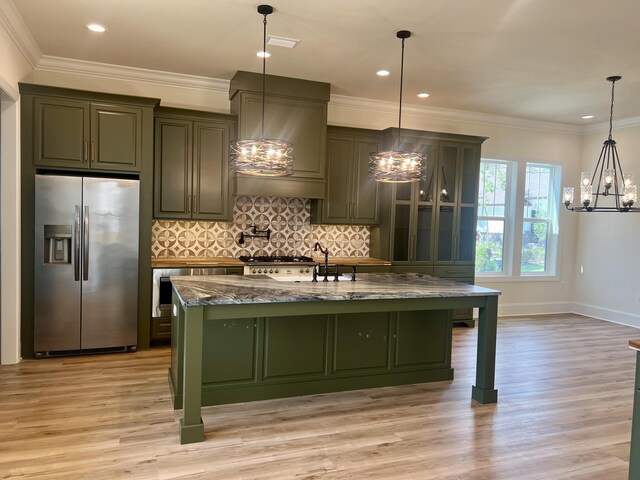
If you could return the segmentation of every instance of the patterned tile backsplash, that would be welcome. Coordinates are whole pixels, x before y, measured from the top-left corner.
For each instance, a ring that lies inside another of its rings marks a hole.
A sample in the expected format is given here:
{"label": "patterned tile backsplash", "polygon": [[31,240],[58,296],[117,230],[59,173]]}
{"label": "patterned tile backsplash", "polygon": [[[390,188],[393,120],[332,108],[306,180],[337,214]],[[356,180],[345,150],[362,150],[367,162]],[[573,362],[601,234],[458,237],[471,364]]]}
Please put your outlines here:
{"label": "patterned tile backsplash", "polygon": [[[315,242],[320,242],[322,246],[329,248],[331,256],[369,257],[370,230],[367,226],[310,225],[310,201],[306,199],[257,196],[236,196],[233,209],[233,222],[215,222],[171,220],[154,220],[152,224],[152,257],[157,258],[182,257],[237,257],[241,255],[312,255]],[[271,237],[269,241],[264,238],[246,238],[244,245],[239,245],[238,241],[241,231],[249,235],[252,225],[256,225],[259,230],[271,229]]]}

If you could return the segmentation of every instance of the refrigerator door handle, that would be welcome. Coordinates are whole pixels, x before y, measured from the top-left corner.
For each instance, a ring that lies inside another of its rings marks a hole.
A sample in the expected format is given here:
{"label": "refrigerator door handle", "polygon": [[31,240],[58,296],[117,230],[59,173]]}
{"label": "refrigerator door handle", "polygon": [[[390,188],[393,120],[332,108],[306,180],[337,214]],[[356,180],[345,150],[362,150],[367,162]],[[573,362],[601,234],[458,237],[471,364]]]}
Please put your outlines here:
{"label": "refrigerator door handle", "polygon": [[74,268],[74,280],[79,282],[80,278],[80,234],[81,230],[80,225],[80,207],[76,204],[74,214],[74,236],[73,240],[74,244],[74,256],[73,260]]}
{"label": "refrigerator door handle", "polygon": [[89,229],[90,225],[89,212],[89,207],[85,205],[84,210],[84,216],[83,221],[84,225],[83,232],[83,243],[82,247],[83,253],[83,280],[87,281],[89,278]]}

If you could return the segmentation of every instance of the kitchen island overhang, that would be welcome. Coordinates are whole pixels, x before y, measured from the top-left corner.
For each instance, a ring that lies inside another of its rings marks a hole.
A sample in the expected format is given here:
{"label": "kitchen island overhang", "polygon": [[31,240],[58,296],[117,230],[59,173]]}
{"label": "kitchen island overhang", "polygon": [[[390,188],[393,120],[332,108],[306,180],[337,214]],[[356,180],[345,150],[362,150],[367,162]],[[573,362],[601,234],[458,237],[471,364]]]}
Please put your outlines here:
{"label": "kitchen island overhang", "polygon": [[394,274],[359,274],[357,282],[282,282],[259,276],[171,277],[174,286],[172,348],[172,364],[169,373],[175,408],[183,408],[180,431],[181,443],[203,441],[204,427],[200,416],[201,406],[237,401],[428,381],[451,380],[454,375],[450,365],[451,331],[451,308],[479,307],[477,371],[471,397],[481,403],[496,403],[497,393],[494,384],[498,291],[412,273]]}

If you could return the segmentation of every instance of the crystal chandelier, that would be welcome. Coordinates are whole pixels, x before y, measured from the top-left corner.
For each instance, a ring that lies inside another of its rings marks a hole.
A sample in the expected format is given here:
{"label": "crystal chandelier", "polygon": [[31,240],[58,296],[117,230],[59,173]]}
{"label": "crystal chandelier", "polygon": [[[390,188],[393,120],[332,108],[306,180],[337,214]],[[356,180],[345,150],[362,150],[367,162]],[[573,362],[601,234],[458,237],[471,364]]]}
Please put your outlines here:
{"label": "crystal chandelier", "polygon": [[401,38],[402,44],[401,69],[400,76],[400,93],[398,127],[398,135],[396,141],[396,149],[382,152],[372,153],[369,158],[369,177],[378,182],[395,183],[402,183],[415,182],[419,181],[425,177],[426,167],[426,156],[420,153],[414,152],[399,151],[401,126],[403,82],[404,58],[405,39],[411,37],[411,32],[405,30],[397,31],[397,38]]}
{"label": "crystal chandelier", "polygon": [[259,176],[285,176],[293,174],[293,145],[287,141],[275,139],[264,139],[266,61],[267,21],[267,16],[273,12],[273,8],[269,5],[258,5],[257,10],[263,17],[263,28],[262,73],[262,103],[261,126],[261,137],[257,139],[239,139],[231,144],[231,169],[239,174]]}
{"label": "crystal chandelier", "polygon": [[[612,138],[612,125],[615,82],[620,80],[621,76],[611,76],[606,79],[612,83],[610,117],[608,138],[604,143],[597,163],[592,176],[586,171],[581,172],[580,197],[581,206],[570,207],[574,200],[574,187],[563,187],[563,201],[566,208],[571,211],[578,212],[638,212],[640,209],[633,207],[637,200],[637,186],[632,172],[623,173],[617,152],[616,143]],[[600,197],[613,197],[616,205],[599,205]]]}

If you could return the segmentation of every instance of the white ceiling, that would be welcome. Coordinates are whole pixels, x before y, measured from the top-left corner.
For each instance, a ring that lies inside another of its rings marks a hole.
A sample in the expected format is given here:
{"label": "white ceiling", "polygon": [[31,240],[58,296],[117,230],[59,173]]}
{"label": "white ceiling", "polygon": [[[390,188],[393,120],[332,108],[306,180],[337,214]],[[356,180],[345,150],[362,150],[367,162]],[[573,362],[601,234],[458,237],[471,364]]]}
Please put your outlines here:
{"label": "white ceiling", "polygon": [[[396,38],[396,30],[409,29],[414,35],[406,41],[404,102],[428,106],[576,124],[608,122],[610,94],[609,74],[624,77],[616,86],[615,119],[640,116],[640,32],[640,0],[273,0],[274,13],[268,17],[268,33],[302,40],[296,48],[269,47],[273,57],[267,60],[267,73],[332,83],[332,94],[397,101],[399,93],[400,40]],[[54,56],[230,80],[236,70],[261,71],[261,60],[254,55],[262,47],[262,16],[257,13],[255,0],[12,0],[44,55]],[[94,21],[108,26],[108,31],[102,35],[89,32],[84,25]],[[393,73],[387,78],[376,77],[375,72],[384,66]],[[426,101],[415,97],[420,90],[431,93]],[[581,120],[583,114],[595,114],[594,120]]]}

